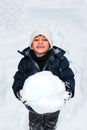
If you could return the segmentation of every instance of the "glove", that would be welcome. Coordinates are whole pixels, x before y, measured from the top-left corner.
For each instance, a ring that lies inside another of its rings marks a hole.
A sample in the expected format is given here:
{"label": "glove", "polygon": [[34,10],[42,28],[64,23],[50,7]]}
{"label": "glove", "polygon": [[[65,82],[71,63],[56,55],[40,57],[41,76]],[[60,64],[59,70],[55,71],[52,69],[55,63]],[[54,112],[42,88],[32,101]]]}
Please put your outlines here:
{"label": "glove", "polygon": [[66,91],[63,96],[64,98],[64,103],[65,103],[71,99],[72,97],[72,91],[70,87],[70,83],[66,82],[65,83],[65,87]]}
{"label": "glove", "polygon": [[14,96],[15,94],[16,98],[20,100],[21,99],[20,90],[19,88],[21,87],[15,86],[17,87],[13,88]]}
{"label": "glove", "polygon": [[65,103],[71,99],[72,95],[72,93],[67,91],[66,91],[63,96],[64,100],[64,104]]}
{"label": "glove", "polygon": [[70,85],[70,83],[66,82],[65,83],[65,88],[68,93],[69,91],[69,96],[70,94],[72,98],[72,91]]}

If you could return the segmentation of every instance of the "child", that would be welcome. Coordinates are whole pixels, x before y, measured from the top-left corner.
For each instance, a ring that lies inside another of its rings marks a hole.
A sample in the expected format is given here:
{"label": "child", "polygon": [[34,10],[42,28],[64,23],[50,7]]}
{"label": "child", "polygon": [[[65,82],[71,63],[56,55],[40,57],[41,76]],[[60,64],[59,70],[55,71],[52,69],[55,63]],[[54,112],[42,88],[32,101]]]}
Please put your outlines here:
{"label": "child", "polygon": [[[12,87],[13,89],[14,95],[15,93],[16,98],[20,100],[20,91],[23,87],[25,81],[29,76],[33,75],[38,72],[46,70],[46,71],[50,71],[55,75],[59,77],[65,84],[66,91],[68,91],[71,98],[74,96],[75,86],[74,74],[69,66],[69,62],[65,56],[64,57],[65,51],[60,48],[53,46],[52,38],[52,34],[50,30],[47,28],[42,28],[44,27],[37,29],[32,33],[30,40],[30,44],[29,47],[25,49],[21,52],[20,53],[24,56],[21,60],[18,66],[18,70],[15,75],[14,78],[14,82]],[[59,114],[60,111],[59,110],[53,113],[41,114],[36,113],[31,107],[32,106],[25,106],[28,108],[29,112],[29,126],[30,130],[53,130],[55,129]]]}

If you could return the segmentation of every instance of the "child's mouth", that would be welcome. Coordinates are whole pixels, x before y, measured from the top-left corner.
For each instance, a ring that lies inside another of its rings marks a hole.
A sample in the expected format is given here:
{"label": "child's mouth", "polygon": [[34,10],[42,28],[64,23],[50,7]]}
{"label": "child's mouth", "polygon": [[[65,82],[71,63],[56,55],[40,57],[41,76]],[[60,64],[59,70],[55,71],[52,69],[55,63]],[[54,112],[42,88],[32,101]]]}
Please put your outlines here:
{"label": "child's mouth", "polygon": [[37,46],[38,49],[42,49],[46,47],[43,46]]}

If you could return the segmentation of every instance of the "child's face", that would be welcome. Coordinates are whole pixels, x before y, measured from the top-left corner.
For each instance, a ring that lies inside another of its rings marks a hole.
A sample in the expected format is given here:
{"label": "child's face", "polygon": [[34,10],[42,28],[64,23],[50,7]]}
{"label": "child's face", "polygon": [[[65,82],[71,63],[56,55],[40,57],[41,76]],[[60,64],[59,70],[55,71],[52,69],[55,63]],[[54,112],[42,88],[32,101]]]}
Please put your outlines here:
{"label": "child's face", "polygon": [[47,38],[42,35],[37,35],[39,36],[36,36],[33,40],[31,47],[34,51],[36,55],[36,56],[41,57],[46,54],[50,47],[49,41],[46,39]]}

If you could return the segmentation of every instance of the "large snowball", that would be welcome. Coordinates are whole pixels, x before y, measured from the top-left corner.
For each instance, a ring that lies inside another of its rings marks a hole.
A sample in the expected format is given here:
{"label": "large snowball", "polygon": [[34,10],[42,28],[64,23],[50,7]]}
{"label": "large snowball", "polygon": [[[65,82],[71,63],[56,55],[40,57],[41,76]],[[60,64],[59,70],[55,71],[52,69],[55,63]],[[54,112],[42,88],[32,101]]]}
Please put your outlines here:
{"label": "large snowball", "polygon": [[33,108],[36,112],[41,114],[46,113],[54,112],[60,109],[64,104],[64,100],[63,96],[65,91],[65,87],[63,82],[56,76],[54,76],[51,72],[47,71],[41,71],[43,72],[39,72],[32,76],[28,78],[25,82],[23,89],[21,91],[21,95],[23,100],[27,101],[27,104]]}

